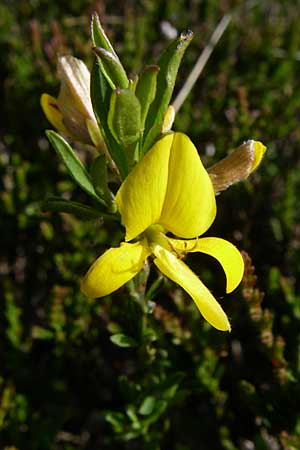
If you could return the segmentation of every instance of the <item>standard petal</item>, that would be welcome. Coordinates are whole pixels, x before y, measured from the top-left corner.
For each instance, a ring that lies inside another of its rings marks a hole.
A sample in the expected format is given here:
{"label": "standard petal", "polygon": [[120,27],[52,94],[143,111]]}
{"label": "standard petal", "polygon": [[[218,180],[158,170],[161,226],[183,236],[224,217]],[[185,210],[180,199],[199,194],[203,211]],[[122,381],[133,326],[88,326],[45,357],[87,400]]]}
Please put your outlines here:
{"label": "standard petal", "polygon": [[173,254],[157,245],[152,250],[156,257],[154,262],[161,272],[173,281],[180,285],[193,299],[197,306],[200,312],[207,321],[218,330],[226,331],[230,331],[230,325],[227,317],[220,305],[209,291],[193,272],[189,269],[187,265],[180,260]]}
{"label": "standard petal", "polygon": [[66,127],[65,126],[63,122],[63,116],[59,108],[58,102],[57,99],[45,93],[42,95],[40,100],[42,108],[48,120],[57,130],[62,132],[67,133]]}
{"label": "standard petal", "polygon": [[141,241],[133,244],[126,243],[122,243],[120,247],[116,248],[112,248],[107,251],[96,260],[90,268],[81,283],[81,291],[88,297],[93,298],[102,297],[111,293],[123,285],[137,274],[142,268],[145,260],[149,254],[148,248]]}
{"label": "standard petal", "polygon": [[224,270],[226,277],[226,292],[230,293],[238,286],[242,279],[244,271],[244,262],[241,254],[235,246],[229,242],[220,238],[209,237],[207,238],[189,240],[179,240],[168,238],[169,243],[174,251],[186,253],[191,252],[201,252],[209,255],[218,260]]}
{"label": "standard petal", "polygon": [[[199,156],[195,147],[189,138],[185,135],[181,133],[174,133],[170,155],[167,191],[163,208],[159,223],[163,225],[167,230],[180,237],[187,238],[192,238],[201,235],[207,230],[214,220],[216,213],[216,207],[214,190],[209,176],[203,166]],[[157,183],[161,180],[156,177]]]}
{"label": "standard petal", "polygon": [[123,224],[126,228],[126,240],[128,241],[134,238],[151,225],[159,222],[165,198],[167,187],[170,151],[173,139],[173,134],[168,134],[156,143],[130,173],[123,183],[116,196],[116,202],[121,215]]}

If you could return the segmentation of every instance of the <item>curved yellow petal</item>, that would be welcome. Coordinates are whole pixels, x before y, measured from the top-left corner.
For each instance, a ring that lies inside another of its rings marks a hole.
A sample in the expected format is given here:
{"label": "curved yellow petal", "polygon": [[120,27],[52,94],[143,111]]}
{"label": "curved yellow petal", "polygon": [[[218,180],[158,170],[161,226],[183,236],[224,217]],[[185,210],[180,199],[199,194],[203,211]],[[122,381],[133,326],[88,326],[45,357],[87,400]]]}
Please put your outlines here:
{"label": "curved yellow petal", "polygon": [[93,298],[102,297],[113,292],[135,276],[142,268],[145,260],[149,254],[149,249],[141,241],[133,244],[126,243],[122,243],[120,247],[116,248],[112,248],[107,251],[96,260],[90,268],[81,283],[81,291],[88,297]]}
{"label": "curved yellow petal", "polygon": [[[174,133],[170,154],[168,180],[167,191],[163,208],[159,223],[164,226],[167,230],[180,237],[187,238],[192,238],[201,235],[207,230],[214,220],[216,213],[216,207],[214,190],[209,176],[203,166],[199,156],[195,147],[189,138],[185,135],[181,133]],[[160,178],[156,177],[156,183],[160,182]]]}
{"label": "curved yellow petal", "polygon": [[121,186],[116,196],[116,202],[121,215],[123,224],[126,228],[126,241],[133,239],[151,225],[159,222],[165,198],[167,187],[170,150],[172,145],[173,137],[173,133],[164,137],[156,143],[130,173]]}
{"label": "curved yellow petal", "polygon": [[179,240],[168,238],[168,240],[172,248],[176,252],[181,252],[185,253],[192,252],[201,252],[209,255],[218,260],[224,270],[226,277],[226,292],[230,293],[238,286],[242,279],[244,271],[244,262],[240,252],[238,250],[234,245],[224,239],[212,237],[197,239],[189,240]]}
{"label": "curved yellow petal", "polygon": [[60,110],[57,99],[45,93],[41,95],[40,103],[41,101],[41,106],[48,120],[57,130],[62,132],[67,133],[67,130],[63,122],[63,116]]}
{"label": "curved yellow petal", "polygon": [[250,173],[252,173],[257,167],[260,163],[266,150],[266,146],[264,146],[261,142],[257,141],[251,141],[253,142],[254,152],[254,159],[252,167]]}
{"label": "curved yellow petal", "polygon": [[161,272],[173,281],[180,285],[193,299],[197,306],[200,312],[207,321],[218,330],[226,331],[230,331],[230,324],[225,313],[219,304],[210,292],[192,271],[180,260],[173,254],[157,245],[152,249],[156,257],[154,262]]}

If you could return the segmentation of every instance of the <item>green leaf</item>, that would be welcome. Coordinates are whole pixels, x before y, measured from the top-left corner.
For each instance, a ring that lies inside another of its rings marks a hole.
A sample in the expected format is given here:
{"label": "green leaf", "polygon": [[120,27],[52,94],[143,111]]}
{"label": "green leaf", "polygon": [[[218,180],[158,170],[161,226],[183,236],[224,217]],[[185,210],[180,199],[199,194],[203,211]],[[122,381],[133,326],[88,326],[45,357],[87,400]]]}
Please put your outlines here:
{"label": "green leaf", "polygon": [[150,65],[145,67],[139,77],[135,92],[138,99],[141,105],[141,126],[143,129],[146,119],[151,103],[154,101],[156,93],[157,79],[158,73],[160,69],[158,65]]}
{"label": "green leaf", "polygon": [[143,401],[139,409],[139,414],[143,415],[147,415],[151,414],[154,408],[156,400],[153,396],[147,396]]}
{"label": "green leaf", "polygon": [[42,208],[42,212],[56,212],[73,214],[78,216],[84,220],[94,220],[102,218],[104,219],[117,221],[118,217],[115,215],[111,215],[98,210],[86,205],[84,205],[78,202],[67,200],[60,198],[54,197],[50,197],[43,203]]}
{"label": "green leaf", "polygon": [[175,395],[179,387],[179,386],[184,378],[184,374],[180,372],[177,372],[167,377],[161,384],[159,388],[160,391],[163,398],[167,400],[171,400]]}
{"label": "green leaf", "polygon": [[71,175],[78,185],[89,195],[99,202],[101,201],[94,188],[89,175],[86,169],[81,162],[77,157],[72,148],[60,135],[52,130],[47,130],[46,134],[57,153]]}
{"label": "green leaf", "polygon": [[154,407],[150,415],[145,419],[144,420],[144,425],[147,426],[148,426],[156,422],[165,411],[166,410],[168,406],[168,402],[164,400],[157,400],[154,405]]}
{"label": "green leaf", "polygon": [[104,416],[107,422],[109,422],[113,427],[115,432],[117,433],[121,433],[125,427],[127,422],[127,418],[126,417],[123,413],[119,412],[111,411],[107,411]]}
{"label": "green leaf", "polygon": [[162,125],[163,119],[171,99],[178,71],[178,69],[185,51],[193,38],[193,34],[190,30],[182,33],[164,52],[157,63],[160,68],[157,79],[156,97],[150,107],[146,122],[145,133],[145,137],[148,132],[151,129],[157,124]]}
{"label": "green leaf", "polygon": [[132,338],[124,334],[120,334],[115,334],[110,337],[110,340],[116,345],[122,347],[135,347],[138,345],[136,341]]}
{"label": "green leaf", "polygon": [[101,47],[109,51],[114,54],[115,58],[117,55],[103,28],[100,22],[100,21],[99,17],[97,13],[92,14],[91,27],[91,35],[93,43],[95,47]]}
{"label": "green leaf", "polygon": [[139,139],[141,132],[141,106],[135,94],[129,89],[117,89],[112,93],[108,118],[108,124],[113,135],[119,144],[125,147],[127,147],[134,143]]}
{"label": "green leaf", "polygon": [[160,137],[161,135],[162,125],[160,124],[155,124],[149,131],[143,145],[142,151],[144,155],[150,148],[151,148]]}
{"label": "green leaf", "polygon": [[112,203],[113,197],[108,187],[107,170],[107,163],[105,155],[102,154],[95,158],[92,164],[90,172],[92,181],[95,189],[97,193],[105,202],[108,206]]}
{"label": "green leaf", "polygon": [[92,39],[95,49],[96,54],[100,57],[101,62],[100,63],[101,68],[104,75],[111,86],[114,90],[118,86],[123,88],[128,87],[129,81],[127,77],[126,73],[118,57],[101,24],[97,13],[94,13],[92,17],[91,26],[91,33]]}
{"label": "green leaf", "polygon": [[136,413],[136,407],[133,405],[128,405],[126,409],[126,413],[129,418],[132,422],[133,424],[133,428],[137,430],[138,429],[141,427],[140,421]]}
{"label": "green leaf", "polygon": [[108,126],[107,121],[112,90],[107,80],[103,74],[96,58],[94,62],[91,75],[91,98],[94,111],[96,117],[101,130],[102,136],[105,141],[111,156],[120,172],[121,178],[125,178],[128,173],[128,163],[125,151],[115,140]]}
{"label": "green leaf", "polygon": [[99,47],[94,47],[93,50],[99,59],[101,63],[100,65],[105,76],[106,76],[107,80],[113,89],[118,87],[126,89],[129,85],[129,81],[127,77],[126,73],[118,58],[111,52],[103,48]]}

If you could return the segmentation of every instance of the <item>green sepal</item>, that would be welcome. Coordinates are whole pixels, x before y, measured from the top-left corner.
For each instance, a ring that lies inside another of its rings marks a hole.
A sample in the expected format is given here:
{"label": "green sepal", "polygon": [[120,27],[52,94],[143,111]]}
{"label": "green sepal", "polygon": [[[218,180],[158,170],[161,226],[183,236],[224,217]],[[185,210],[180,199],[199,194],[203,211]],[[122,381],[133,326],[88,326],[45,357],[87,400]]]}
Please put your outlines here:
{"label": "green sepal", "polygon": [[59,134],[52,130],[47,130],[46,134],[57,153],[72,177],[81,188],[89,195],[102,204],[103,202],[97,194],[92,183],[90,176],[86,169],[78,158],[74,152],[72,148]]}
{"label": "green sepal", "polygon": [[127,88],[129,85],[129,81],[127,77],[126,73],[118,57],[113,53],[101,47],[94,47],[93,50],[96,55],[99,58],[102,70],[110,85],[114,89],[117,87],[123,88]]}
{"label": "green sepal", "polygon": [[139,76],[139,79],[137,84],[135,93],[141,105],[141,125],[143,129],[146,119],[150,106],[155,99],[157,83],[157,79],[158,73],[160,69],[158,65],[150,65],[146,66]]}
{"label": "green sepal", "polygon": [[129,89],[117,89],[111,94],[110,107],[108,117],[108,124],[115,139],[118,143],[126,148],[135,143],[139,138],[141,134],[141,106],[135,94]]}
{"label": "green sepal", "polygon": [[108,187],[107,170],[107,163],[105,155],[101,154],[96,158],[94,160],[91,167],[90,173],[91,177],[95,190],[99,196],[103,199],[108,206],[112,204],[113,196],[111,192]]}
{"label": "green sepal", "polygon": [[50,197],[44,201],[41,208],[43,212],[55,212],[72,214],[78,216],[83,220],[90,220],[103,219],[116,221],[118,220],[118,216],[110,214],[104,213],[101,211],[86,205],[82,204],[78,202],[67,200],[61,198],[55,197]]}
{"label": "green sepal", "polygon": [[91,98],[94,112],[97,120],[100,127],[102,136],[105,141],[109,152],[116,165],[119,170],[122,180],[128,175],[128,163],[126,154],[123,148],[115,140],[109,128],[107,121],[112,90],[107,80],[103,74],[96,58],[91,73]]}
{"label": "green sepal", "polygon": [[193,37],[193,33],[190,31],[182,33],[163,53],[158,61],[158,65],[160,68],[157,79],[157,83],[156,96],[150,107],[146,122],[145,131],[145,139],[150,129],[157,124],[162,125],[163,119],[171,99],[178,71],[182,58],[186,49],[190,43]]}

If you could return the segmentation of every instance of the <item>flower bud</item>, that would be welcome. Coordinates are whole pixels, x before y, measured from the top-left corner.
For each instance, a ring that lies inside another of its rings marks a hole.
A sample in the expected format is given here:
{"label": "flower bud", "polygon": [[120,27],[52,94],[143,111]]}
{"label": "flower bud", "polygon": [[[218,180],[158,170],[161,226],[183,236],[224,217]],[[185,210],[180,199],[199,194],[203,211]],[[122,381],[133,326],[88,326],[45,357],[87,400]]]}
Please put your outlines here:
{"label": "flower bud", "polygon": [[[98,146],[102,140],[93,110],[90,97],[90,74],[85,64],[80,60],[70,55],[58,58],[58,73],[61,83],[59,95],[55,98],[47,94],[41,95],[41,104],[46,117],[57,130],[69,136],[74,139],[87,144]],[[93,133],[89,132],[93,129]]]}
{"label": "flower bud", "polygon": [[226,189],[233,184],[246,179],[259,165],[266,150],[266,148],[260,141],[248,140],[236,149],[228,156],[212,166],[207,171],[209,174],[214,187],[215,193],[217,194]]}

